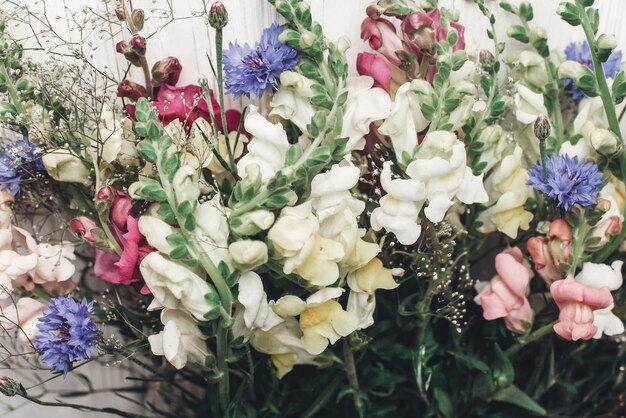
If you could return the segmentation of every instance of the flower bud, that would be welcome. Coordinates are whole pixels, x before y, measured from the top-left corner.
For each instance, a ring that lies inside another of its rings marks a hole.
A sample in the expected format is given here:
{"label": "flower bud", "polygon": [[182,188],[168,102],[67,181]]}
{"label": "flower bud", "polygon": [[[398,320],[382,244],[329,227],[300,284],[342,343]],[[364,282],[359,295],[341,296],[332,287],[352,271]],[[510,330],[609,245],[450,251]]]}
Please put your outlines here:
{"label": "flower bud", "polygon": [[610,131],[606,129],[595,129],[591,134],[590,142],[593,148],[600,154],[605,156],[609,156],[617,152],[618,148],[618,139],[615,134]]}
{"label": "flower bud", "polygon": [[531,30],[529,38],[532,44],[534,44],[539,41],[545,39],[547,39],[547,34],[546,30],[542,27],[537,26],[539,27],[535,27]]}
{"label": "flower bud", "polygon": [[228,251],[230,259],[234,267],[241,271],[248,271],[264,264],[268,261],[268,247],[264,242],[255,240],[242,240],[230,244]]}
{"label": "flower bud", "polygon": [[123,98],[128,98],[134,101],[138,100],[142,97],[148,97],[148,94],[144,86],[134,82],[127,80],[123,80],[118,86],[117,92],[117,96]]}
{"label": "flower bud", "polygon": [[549,137],[551,130],[549,119],[543,114],[539,114],[534,124],[534,133],[537,138],[541,141],[543,141]]}
{"label": "flower bud", "polygon": [[131,47],[132,45],[134,51],[140,56],[141,56],[145,55],[146,49],[146,39],[140,35],[136,34],[135,34],[131,40]]}
{"label": "flower bud", "polygon": [[607,49],[612,50],[616,48],[617,46],[617,42],[615,36],[611,34],[602,34],[598,39],[598,47],[601,49]]}
{"label": "flower bud", "polygon": [[98,238],[94,233],[98,226],[93,220],[84,216],[82,216],[71,219],[69,224],[71,232],[76,238],[84,240],[90,243],[94,244],[98,242]]}
{"label": "flower bud", "polygon": [[131,14],[131,20],[134,27],[137,31],[141,31],[143,29],[145,20],[145,15],[143,9],[134,9]]}
{"label": "flower bud", "polygon": [[177,170],[172,182],[172,186],[175,192],[177,204],[187,201],[196,202],[200,194],[199,185],[198,174],[196,169],[189,165],[184,165]]}
{"label": "flower bud", "polygon": [[495,144],[499,142],[503,135],[503,128],[499,125],[490,125],[484,128],[479,137],[479,142],[485,143],[485,147],[489,147],[490,145]]}
{"label": "flower bud", "polygon": [[176,85],[179,79],[182,67],[177,58],[170,56],[155,63],[152,69],[152,86],[157,87],[163,84]]}
{"label": "flower bud", "polygon": [[300,37],[300,46],[304,49],[309,48],[313,45],[317,38],[317,37],[313,32],[306,30],[304,30]]}
{"label": "flower bud", "polygon": [[436,35],[432,18],[425,13],[421,12],[413,12],[404,19],[401,25],[401,30],[403,34],[404,41],[409,45],[414,52],[426,52],[432,54],[436,43]]}
{"label": "flower bud", "polygon": [[125,11],[123,7],[119,7],[115,9],[115,11],[116,17],[121,21],[125,21],[126,17]]}
{"label": "flower bud", "polygon": [[248,212],[236,218],[229,218],[230,229],[235,233],[244,236],[254,235],[260,232],[268,229],[273,225],[275,218],[274,214],[266,210],[255,210],[257,211]]}
{"label": "flower bud", "polygon": [[9,377],[4,376],[0,378],[0,393],[10,397],[18,395],[26,395],[26,391],[22,385],[22,384],[13,379]]}
{"label": "flower bud", "polygon": [[126,59],[132,64],[136,66],[141,66],[140,60],[139,56],[133,47],[129,42],[123,41],[117,42],[116,49],[117,52],[123,54]]}
{"label": "flower bud", "polygon": [[484,49],[480,51],[479,56],[479,61],[482,69],[489,72],[492,71],[493,67],[495,63],[495,59],[494,55],[488,50]]}
{"label": "flower bud", "polygon": [[367,16],[371,18],[373,20],[377,20],[385,12],[385,8],[381,7],[377,4],[376,3],[372,3],[366,7],[366,12]]}
{"label": "flower bud", "polygon": [[227,25],[228,21],[228,15],[227,11],[225,7],[221,1],[217,1],[211,5],[209,16],[209,25],[215,29],[221,29]]}
{"label": "flower bud", "polygon": [[558,70],[558,78],[571,78],[577,82],[585,73],[583,66],[579,63],[575,61],[569,61],[569,60],[560,64]]}
{"label": "flower bud", "polygon": [[96,196],[96,200],[100,203],[111,203],[115,197],[115,191],[109,186],[107,185],[102,187],[97,191]]}
{"label": "flower bud", "polygon": [[344,53],[352,46],[349,38],[345,36],[341,36],[338,40],[336,44],[338,49],[341,53]]}

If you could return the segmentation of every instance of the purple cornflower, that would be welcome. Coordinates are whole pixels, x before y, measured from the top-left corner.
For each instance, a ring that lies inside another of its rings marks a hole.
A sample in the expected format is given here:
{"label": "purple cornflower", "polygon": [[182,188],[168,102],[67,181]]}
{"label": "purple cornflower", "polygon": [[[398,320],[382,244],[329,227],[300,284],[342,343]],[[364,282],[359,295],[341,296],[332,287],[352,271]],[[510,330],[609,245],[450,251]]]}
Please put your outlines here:
{"label": "purple cornflower", "polygon": [[[587,67],[593,71],[593,64],[589,45],[586,40],[579,43],[570,43],[564,50],[567,60],[575,61]],[[618,50],[614,50],[603,66],[604,71],[607,78],[614,78],[620,69],[622,61],[622,53]],[[576,86],[571,78],[564,79],[564,86],[566,90],[578,104],[586,95],[579,89]]]}
{"label": "purple cornflower", "polygon": [[602,184],[602,176],[596,164],[579,160],[577,156],[572,157],[553,154],[546,159],[547,182],[545,180],[542,166],[540,161],[532,167],[528,184],[549,198],[557,200],[557,205],[567,211],[576,203],[585,208],[597,204],[596,196]]}
{"label": "purple cornflower", "polygon": [[79,303],[70,296],[64,297],[52,298],[50,304],[39,320],[37,327],[40,331],[35,340],[35,345],[41,354],[41,358],[52,371],[61,372],[66,376],[73,363],[91,358],[92,350],[95,346],[99,329],[89,316],[96,314],[92,302],[87,302],[85,298]]}
{"label": "purple cornflower", "polygon": [[3,190],[9,189],[14,196],[18,194],[20,190],[20,182],[24,176],[31,176],[38,172],[45,170],[42,160],[41,151],[25,137],[8,146],[4,150],[0,155],[0,188]]}
{"label": "purple cornflower", "polygon": [[269,28],[265,29],[259,42],[252,49],[247,43],[242,46],[237,43],[229,43],[229,49],[223,52],[225,79],[225,85],[228,93],[232,94],[237,98],[244,95],[254,99],[260,98],[265,91],[274,92],[277,87],[280,74],[284,71],[292,69],[299,62],[299,52],[278,40],[278,36],[284,29],[283,25],[272,24]]}

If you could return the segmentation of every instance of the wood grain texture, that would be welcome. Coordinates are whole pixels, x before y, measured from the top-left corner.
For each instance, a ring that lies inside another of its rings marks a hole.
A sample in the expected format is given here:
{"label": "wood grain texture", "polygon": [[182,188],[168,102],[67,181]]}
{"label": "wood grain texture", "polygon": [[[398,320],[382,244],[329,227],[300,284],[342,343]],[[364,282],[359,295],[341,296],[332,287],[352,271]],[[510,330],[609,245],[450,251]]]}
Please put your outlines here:
{"label": "wood grain texture", "polygon": [[[209,0],[132,0],[133,6],[144,9],[149,17],[144,32],[154,34],[148,41],[148,59],[150,63],[170,55],[177,56],[184,68],[180,84],[195,83],[200,75],[210,76],[207,55],[215,60],[212,30],[200,15],[201,11],[210,4]],[[40,10],[45,6],[49,17],[59,34],[75,42],[92,42],[89,48],[91,58],[96,65],[109,68],[117,79],[121,79],[127,70],[127,63],[115,51],[115,43],[123,38],[120,32],[112,38],[103,33],[94,24],[84,33],[77,33],[67,20],[55,17],[75,15],[78,20],[86,0],[21,0],[21,4],[28,4]],[[322,23],[327,36],[335,41],[341,35],[349,36],[353,46],[348,53],[352,73],[355,73],[354,66],[356,54],[369,48],[359,38],[361,22],[365,16],[364,9],[370,0],[311,0],[313,17]],[[230,20],[224,31],[225,40],[253,43],[258,39],[263,29],[273,22],[281,20],[269,4],[262,0],[223,0],[229,12]],[[570,42],[584,39],[581,28],[572,28],[558,18],[555,11],[560,0],[531,0],[535,10],[535,24],[543,26],[547,31],[551,48],[562,49]],[[460,23],[465,25],[467,34],[475,39],[480,48],[494,48],[486,35],[487,22],[471,0],[440,0],[441,6],[460,9],[461,15]],[[624,0],[597,0],[596,5],[601,12],[600,33],[615,33],[620,49],[626,49],[626,30],[623,26],[623,21],[626,16],[626,5]],[[90,375],[98,388],[129,385],[123,368],[109,368],[95,365],[85,368],[84,372]],[[14,411],[1,415],[7,418],[24,418],[54,414],[62,418],[103,417],[110,415],[90,414],[70,410],[54,411],[44,411],[39,407],[28,405]],[[508,49],[520,49],[520,43],[506,38],[507,27],[514,22],[514,17],[499,10],[496,0],[485,0],[496,15],[499,40],[506,41]],[[124,402],[112,395],[94,395],[77,401],[101,406],[108,405],[122,407]],[[113,12],[114,0],[87,2],[103,13]],[[80,387],[80,382],[73,376],[61,384],[65,389]],[[178,20],[172,21],[163,18],[164,12],[171,6]],[[142,73],[137,69],[131,69],[130,78],[142,81]],[[227,99],[228,106],[240,107],[244,102]],[[17,34],[26,33],[24,27],[11,28]],[[37,59],[44,60],[43,54],[32,53]]]}

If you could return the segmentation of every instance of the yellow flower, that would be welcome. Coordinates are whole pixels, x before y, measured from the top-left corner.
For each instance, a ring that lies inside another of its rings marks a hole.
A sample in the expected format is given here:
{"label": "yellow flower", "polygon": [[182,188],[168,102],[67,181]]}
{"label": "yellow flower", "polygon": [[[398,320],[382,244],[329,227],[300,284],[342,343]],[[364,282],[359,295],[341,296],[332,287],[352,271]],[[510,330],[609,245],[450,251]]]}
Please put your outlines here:
{"label": "yellow flower", "polygon": [[309,353],[317,355],[323,352],[329,344],[334,344],[340,337],[344,337],[355,331],[358,325],[358,320],[354,314],[343,310],[342,306],[336,300],[328,300],[319,305],[308,307],[300,316],[300,327],[303,333],[302,340],[303,345]]}
{"label": "yellow flower", "polygon": [[376,257],[370,260],[368,264],[349,275],[348,280],[351,289],[373,295],[377,289],[383,289],[388,290],[395,289],[398,285],[393,278],[392,270],[384,267],[382,261]]}

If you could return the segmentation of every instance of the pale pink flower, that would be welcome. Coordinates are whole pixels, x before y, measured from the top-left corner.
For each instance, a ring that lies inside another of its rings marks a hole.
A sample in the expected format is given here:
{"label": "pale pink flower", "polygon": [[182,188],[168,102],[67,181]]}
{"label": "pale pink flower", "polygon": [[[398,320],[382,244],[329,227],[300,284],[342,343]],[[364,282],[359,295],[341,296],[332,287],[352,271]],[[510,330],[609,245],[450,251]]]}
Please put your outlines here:
{"label": "pale pink flower", "polygon": [[483,317],[487,320],[492,320],[500,318],[504,318],[507,328],[512,331],[523,333],[529,330],[532,323],[534,314],[526,297],[531,276],[531,272],[525,261],[522,253],[518,247],[504,251],[496,256],[495,263],[497,274],[489,283],[488,288],[479,294],[478,300],[483,309]]}
{"label": "pale pink flower", "polygon": [[391,81],[392,75],[390,66],[387,62],[373,54],[366,52],[362,53],[359,53],[357,57],[357,72],[361,75],[371,76],[374,80],[374,87],[379,87],[383,89],[388,93],[390,92]]}
{"label": "pale pink flower", "polygon": [[550,224],[548,236],[539,236],[530,238],[527,243],[527,248],[533,260],[535,269],[548,285],[557,280],[561,279],[560,265],[568,260],[572,250],[571,243],[572,239],[571,232],[567,223],[561,219],[557,219]]}
{"label": "pale pink flower", "polygon": [[385,56],[388,60],[396,65],[400,65],[401,62],[395,52],[403,49],[401,38],[397,34],[395,26],[390,21],[383,18],[374,19],[368,17],[361,23],[361,38],[369,42],[370,47]]}
{"label": "pale pink flower", "polygon": [[562,337],[569,340],[575,341],[580,339],[587,340],[591,339],[597,333],[597,328],[594,324],[594,318],[593,311],[608,308],[613,302],[613,297],[608,288],[604,287],[599,289],[588,287],[575,281],[574,277],[570,275],[565,279],[554,282],[550,287],[551,293],[560,310],[558,323],[554,327],[555,332]]}

